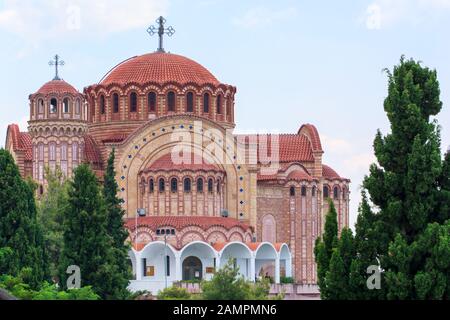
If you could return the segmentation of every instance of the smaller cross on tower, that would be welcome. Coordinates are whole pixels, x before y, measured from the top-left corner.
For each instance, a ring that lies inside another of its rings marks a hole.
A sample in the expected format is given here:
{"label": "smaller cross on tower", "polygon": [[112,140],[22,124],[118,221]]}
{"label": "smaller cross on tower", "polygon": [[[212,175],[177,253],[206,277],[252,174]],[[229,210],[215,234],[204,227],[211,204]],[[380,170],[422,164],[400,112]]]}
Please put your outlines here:
{"label": "smaller cross on tower", "polygon": [[159,47],[157,51],[158,52],[165,52],[163,45],[163,37],[166,33],[170,38],[174,33],[175,35],[175,30],[171,25],[167,28],[165,28],[166,19],[164,19],[161,15],[156,21],[156,22],[159,26],[158,28],[152,25],[147,30],[148,33],[152,36],[156,34],[158,34],[159,38]]}
{"label": "smaller cross on tower", "polygon": [[59,76],[59,66],[64,66],[65,64],[65,62],[61,60],[60,59],[59,55],[55,55],[54,60],[50,61],[49,64],[51,66],[55,66],[55,76],[53,80],[61,80]]}

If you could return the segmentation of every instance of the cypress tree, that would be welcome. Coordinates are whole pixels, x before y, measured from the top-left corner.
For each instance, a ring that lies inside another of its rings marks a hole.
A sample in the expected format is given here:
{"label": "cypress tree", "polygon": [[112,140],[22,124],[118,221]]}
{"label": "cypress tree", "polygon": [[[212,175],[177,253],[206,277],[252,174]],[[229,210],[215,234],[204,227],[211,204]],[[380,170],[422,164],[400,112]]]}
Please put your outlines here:
{"label": "cypress tree", "polygon": [[316,262],[317,262],[318,284],[319,285],[322,299],[326,299],[330,296],[327,290],[327,286],[326,279],[328,270],[329,272],[330,263],[333,253],[333,248],[337,247],[338,236],[337,213],[333,201],[329,200],[329,211],[326,216],[325,220],[324,233],[322,238],[317,238],[314,250]]}
{"label": "cypress tree", "polygon": [[[363,187],[368,193],[376,211],[372,211],[368,198],[363,190],[363,200],[360,207],[355,238],[355,255],[351,262],[348,283],[354,299],[445,299],[449,298],[450,234],[449,226],[450,212],[450,154],[441,160],[439,127],[436,120],[431,119],[441,111],[440,91],[436,71],[421,66],[421,63],[402,57],[399,65],[395,67],[392,73],[387,70],[389,81],[389,93],[383,105],[391,124],[391,133],[385,136],[378,132],[374,142],[374,148],[378,163],[371,166],[369,175],[364,180]],[[338,278],[345,270],[346,264],[339,251],[339,244],[333,255],[326,278],[326,290],[334,290],[328,285],[340,283]],[[371,265],[378,266],[382,272],[382,290],[368,290],[366,283],[368,276],[365,272]]]}
{"label": "cypress tree", "polygon": [[122,201],[118,197],[118,185],[115,179],[116,174],[114,166],[115,156],[114,148],[110,155],[104,179],[104,184],[103,193],[106,205],[107,215],[107,232],[112,239],[112,245],[114,264],[116,266],[117,270],[115,274],[116,280],[115,279],[116,285],[114,297],[125,299],[129,294],[127,288],[132,275],[128,261],[128,253],[131,247],[125,242],[128,237],[128,233],[125,228],[123,219],[126,214],[121,205]]}
{"label": "cypress tree", "polygon": [[95,175],[88,165],[83,164],[75,170],[73,180],[69,189],[69,202],[64,217],[64,247],[61,255],[60,272],[61,287],[65,288],[68,275],[65,273],[68,267],[74,265],[80,267],[81,273],[81,286],[89,286],[104,299],[114,299],[117,286],[115,282],[117,269],[115,265],[111,248],[113,240],[108,234],[106,226],[107,218],[106,207]]}
{"label": "cypress tree", "polygon": [[[0,152],[0,248],[8,248],[8,259],[3,259],[1,272],[15,276],[25,269],[29,270],[27,279],[23,279],[33,288],[38,288],[49,273],[46,269],[46,257],[43,242],[43,237],[42,232],[37,220],[35,202],[33,192],[29,184],[22,179],[18,168],[9,152],[2,149]],[[3,255],[5,255],[7,250],[3,249]]]}

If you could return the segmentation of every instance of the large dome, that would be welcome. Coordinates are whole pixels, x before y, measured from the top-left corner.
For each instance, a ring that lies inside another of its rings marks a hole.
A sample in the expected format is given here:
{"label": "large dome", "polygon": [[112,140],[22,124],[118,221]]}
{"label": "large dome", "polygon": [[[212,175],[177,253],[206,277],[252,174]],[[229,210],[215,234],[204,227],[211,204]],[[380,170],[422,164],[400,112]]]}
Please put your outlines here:
{"label": "large dome", "polygon": [[205,68],[196,62],[183,56],[169,53],[161,53],[157,52],[134,57],[127,60],[118,65],[105,76],[101,82],[105,86],[111,84],[125,85],[131,83],[143,84],[152,82],[160,84],[164,84],[172,82],[176,82],[182,85],[192,83],[199,85],[211,84],[216,86],[220,84],[218,80]]}

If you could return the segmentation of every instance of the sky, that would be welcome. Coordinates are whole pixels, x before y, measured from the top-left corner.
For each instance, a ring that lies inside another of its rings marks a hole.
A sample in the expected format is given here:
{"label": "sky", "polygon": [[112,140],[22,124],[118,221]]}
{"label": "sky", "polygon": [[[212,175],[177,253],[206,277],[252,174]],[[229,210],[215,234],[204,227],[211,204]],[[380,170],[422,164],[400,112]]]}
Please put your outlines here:
{"label": "sky", "polygon": [[392,68],[403,55],[422,61],[424,65],[437,70],[441,86],[441,99],[445,105],[437,119],[442,127],[443,152],[450,143],[450,44],[448,32],[450,28],[450,0],[361,0],[357,1],[245,0],[0,0],[0,146],[4,145],[7,124],[18,123],[25,132],[29,113],[28,96],[53,77],[54,72],[47,63],[57,52],[66,63],[61,72],[62,77],[81,91],[84,87],[98,82],[116,64],[130,57],[157,50],[157,38],[149,36],[146,31],[159,15],[165,15],[168,24],[176,28],[176,34],[164,42],[166,50],[189,57],[208,68],[220,81],[237,87],[236,106],[236,131],[242,133],[253,132],[296,133],[303,123],[312,123],[318,128],[325,150],[324,163],[332,166],[339,174],[352,180],[350,223],[355,224],[360,197],[360,185],[374,159],[372,147],[374,136],[379,128],[383,133],[389,133],[389,124],[383,109],[383,102],[387,94],[387,78],[383,68]]}

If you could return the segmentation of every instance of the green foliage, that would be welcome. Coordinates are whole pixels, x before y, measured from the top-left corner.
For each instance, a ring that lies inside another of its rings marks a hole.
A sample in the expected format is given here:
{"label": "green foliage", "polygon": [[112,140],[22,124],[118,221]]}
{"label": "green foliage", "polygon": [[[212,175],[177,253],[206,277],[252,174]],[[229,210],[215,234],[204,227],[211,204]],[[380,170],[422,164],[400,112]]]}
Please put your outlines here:
{"label": "green foliage", "polygon": [[329,211],[326,216],[325,221],[325,230],[322,238],[317,239],[314,251],[317,264],[318,271],[318,283],[321,290],[321,295],[322,299],[326,299],[329,295],[327,288],[326,278],[333,252],[333,248],[337,247],[338,235],[337,214],[336,209],[332,200],[329,200]]}
{"label": "green foliage", "polygon": [[74,177],[69,190],[69,204],[65,213],[64,226],[64,247],[61,255],[60,272],[60,287],[65,287],[68,275],[66,273],[68,266],[75,265],[80,267],[82,285],[92,286],[93,290],[104,299],[125,299],[122,284],[123,280],[116,264],[113,251],[113,241],[107,232],[106,224],[108,220],[106,206],[99,188],[97,179],[88,165],[81,165],[74,172]]}
{"label": "green foliage", "polygon": [[[8,247],[8,259],[3,258],[0,265],[2,274],[18,275],[25,268],[32,268],[32,273],[27,279],[29,285],[33,288],[37,288],[47,276],[46,263],[46,257],[43,244],[43,238],[42,231],[38,223],[36,215],[36,207],[33,192],[29,184],[21,178],[18,168],[9,152],[2,149],[0,152],[0,248]],[[5,249],[2,254],[5,255]]]}
{"label": "green foliage", "polygon": [[280,277],[280,283],[283,284],[292,284],[294,283],[294,279],[291,277]]}
{"label": "green foliage", "polygon": [[94,293],[91,287],[84,287],[79,289],[75,289],[67,291],[59,291],[56,285],[53,285],[46,282],[43,283],[38,291],[32,290],[28,284],[24,283],[24,275],[22,272],[18,277],[14,277],[7,275],[0,276],[0,288],[5,289],[18,299],[25,300],[98,300],[99,296]]}
{"label": "green foliage", "polygon": [[106,172],[104,177],[103,198],[104,196],[107,215],[106,226],[106,230],[112,241],[111,252],[114,266],[116,270],[114,274],[114,282],[115,290],[114,297],[117,299],[125,299],[129,294],[128,289],[129,281],[132,277],[132,273],[128,261],[128,253],[131,247],[125,242],[128,237],[128,233],[125,227],[123,220],[125,213],[121,205],[122,200],[117,197],[119,189],[115,179],[116,173],[114,168],[115,152],[113,149],[109,158]]}
{"label": "green foliage", "polygon": [[45,249],[48,255],[50,272],[53,279],[58,279],[58,267],[63,244],[63,236],[64,214],[68,207],[69,201],[68,191],[70,186],[70,182],[65,177],[61,170],[57,168],[53,171],[46,168],[46,172],[45,177],[47,181],[47,192],[39,199],[37,208],[39,222],[43,230]]}
{"label": "green foliage", "polygon": [[192,298],[188,291],[185,289],[174,286],[165,289],[159,292],[157,296],[158,300],[189,300]]}
{"label": "green foliage", "polygon": [[232,258],[224,267],[217,271],[210,281],[203,281],[201,285],[202,291],[202,296],[204,300],[265,300],[269,299],[269,295],[270,283],[268,279],[253,284],[248,282],[241,276],[239,276],[239,268],[235,268]]}
{"label": "green foliage", "polygon": [[[449,274],[450,258],[450,232],[448,219],[450,219],[450,154],[442,161],[441,157],[439,128],[436,120],[431,119],[441,111],[440,90],[436,72],[424,67],[414,60],[406,60],[402,57],[399,65],[395,67],[392,73],[388,71],[389,81],[389,93],[383,105],[391,124],[391,133],[385,136],[378,132],[374,142],[374,149],[378,163],[371,166],[369,175],[364,180],[363,187],[368,193],[375,209],[371,208],[368,198],[364,190],[354,240],[354,255],[350,262],[348,288],[354,294],[346,296],[341,294],[337,299],[448,299],[450,288]],[[329,284],[344,286],[341,275],[346,272],[347,264],[345,256],[342,252],[344,237],[342,237],[335,249],[326,277],[325,290],[329,290]],[[373,265],[383,270],[381,290],[369,290],[365,284],[367,267]],[[320,243],[315,255],[320,267],[325,249]],[[323,280],[320,284],[321,290],[324,286]]]}

